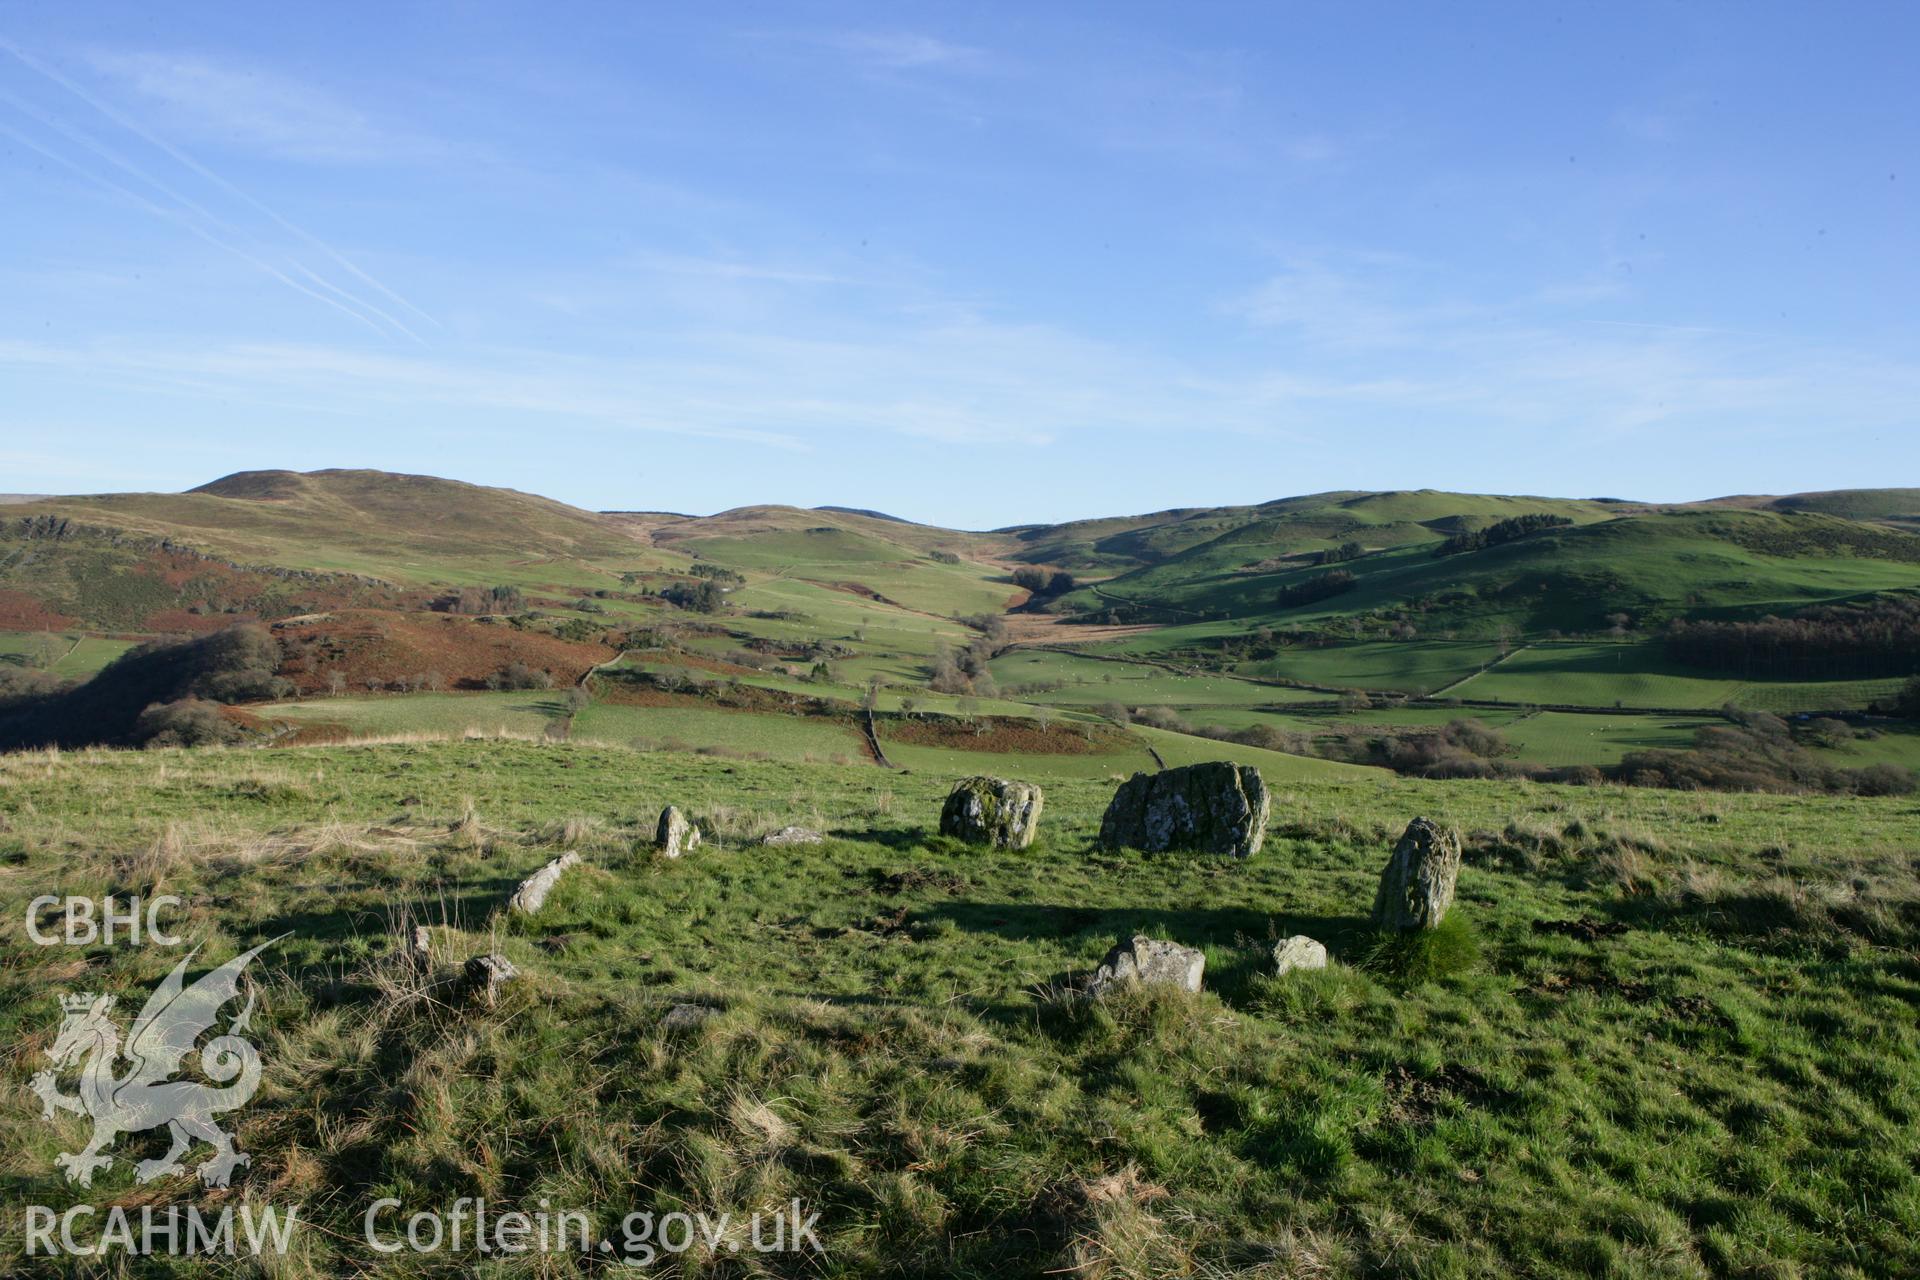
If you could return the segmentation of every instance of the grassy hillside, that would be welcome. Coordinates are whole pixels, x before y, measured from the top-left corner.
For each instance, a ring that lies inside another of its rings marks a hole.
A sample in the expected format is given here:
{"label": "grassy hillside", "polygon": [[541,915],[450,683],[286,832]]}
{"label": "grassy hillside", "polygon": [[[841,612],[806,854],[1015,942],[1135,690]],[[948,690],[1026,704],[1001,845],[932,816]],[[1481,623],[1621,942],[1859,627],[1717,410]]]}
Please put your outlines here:
{"label": "grassy hillside", "polygon": [[[818,1219],[823,1256],[732,1254],[721,1240],[675,1261],[674,1273],[850,1276],[1910,1275],[1920,1268],[1919,890],[1911,863],[1912,801],[1754,797],[1301,775],[1277,783],[1274,836],[1252,861],[1105,853],[1090,847],[1110,781],[1051,782],[1039,846],[1013,854],[960,848],[931,835],[946,776],[634,753],[575,745],[473,742],[255,752],[41,753],[0,758],[1,911],[17,920],[31,895],[165,889],[189,903],[181,922],[211,964],[273,937],[250,1027],[266,1066],[258,1096],[232,1119],[245,1167],[234,1198],[304,1209],[286,1276],[603,1275],[597,1248],[516,1259],[375,1253],[361,1243],[363,1214],[378,1196],[450,1215],[458,1197],[484,1196],[491,1210],[577,1208],[618,1257],[621,1217],[634,1211],[751,1214],[799,1198]],[[155,949],[23,947],[0,973],[0,1028],[10,1044],[0,1145],[15,1203],[173,1205],[202,1198],[190,1173],[136,1187],[130,1164],[148,1148],[125,1137],[90,1191],[65,1183],[51,1162],[84,1141],[85,1121],[20,1105],[58,1015],[51,996],[83,986],[136,1002],[175,958]],[[1472,832],[1456,915],[1479,945],[1424,980],[1369,959],[1365,915],[1393,832],[1418,813]],[[1117,937],[1143,930],[1203,949],[1206,991],[1085,1004],[1061,994]],[[497,950],[521,970],[498,1006],[424,994],[384,960],[408,911],[427,922],[438,965]],[[584,856],[538,918],[496,914],[517,880],[570,846]],[[710,836],[693,856],[659,862],[644,843],[666,802],[683,805]],[[1331,968],[1275,979],[1265,949],[1301,931],[1328,943]],[[792,821],[830,833],[819,846],[760,847],[757,835]],[[227,1266],[161,1259],[128,1274],[225,1275]],[[710,1011],[672,1024],[676,1004]]]}
{"label": "grassy hillside", "polygon": [[1237,553],[1224,559],[1216,548],[1203,557],[1142,569],[1075,593],[1071,603],[1093,612],[1131,604],[1164,621],[1223,619],[1287,629],[1388,612],[1414,617],[1423,630],[1450,629],[1486,634],[1503,625],[1525,633],[1603,630],[1614,613],[1651,623],[1677,616],[1749,616],[1886,590],[1920,588],[1920,537],[1822,516],[1726,510],[1658,513],[1609,519],[1535,535],[1477,552],[1437,558],[1428,544],[1399,547],[1338,565],[1357,579],[1353,590],[1313,604],[1284,609],[1276,603],[1279,591],[1323,571],[1306,565],[1285,565],[1266,570]]}

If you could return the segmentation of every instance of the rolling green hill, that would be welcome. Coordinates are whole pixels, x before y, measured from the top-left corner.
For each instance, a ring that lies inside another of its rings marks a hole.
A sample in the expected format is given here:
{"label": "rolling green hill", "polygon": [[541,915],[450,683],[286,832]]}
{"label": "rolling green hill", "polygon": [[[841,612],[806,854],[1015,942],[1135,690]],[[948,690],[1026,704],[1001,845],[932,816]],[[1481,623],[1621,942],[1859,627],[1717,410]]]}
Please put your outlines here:
{"label": "rolling green hill", "polygon": [[7,507],[9,523],[45,515],[94,526],[163,538],[245,563],[365,575],[399,583],[438,581],[442,573],[460,574],[476,565],[545,559],[642,560],[641,548],[605,517],[538,496],[437,478],[364,470],[240,472],[180,494],[115,494],[49,499]]}
{"label": "rolling green hill", "polygon": [[1132,611],[1165,621],[1223,619],[1291,629],[1383,611],[1410,611],[1419,626],[1490,634],[1503,627],[1525,632],[1602,630],[1615,613],[1647,625],[1679,616],[1734,617],[1786,610],[1888,590],[1920,588],[1920,537],[1824,515],[1726,509],[1652,512],[1591,520],[1462,555],[1434,556],[1440,536],[1380,551],[1337,566],[1356,578],[1352,591],[1291,610],[1276,605],[1278,591],[1322,571],[1306,565],[1264,566],[1231,542],[1210,544],[1182,558],[1135,571],[1075,592],[1069,603],[1094,612]]}

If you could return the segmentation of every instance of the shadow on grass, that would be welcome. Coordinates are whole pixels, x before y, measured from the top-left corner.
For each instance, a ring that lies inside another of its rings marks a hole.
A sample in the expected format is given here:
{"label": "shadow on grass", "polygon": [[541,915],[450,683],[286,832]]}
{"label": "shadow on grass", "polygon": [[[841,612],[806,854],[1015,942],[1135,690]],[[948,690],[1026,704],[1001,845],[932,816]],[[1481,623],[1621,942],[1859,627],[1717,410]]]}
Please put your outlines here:
{"label": "shadow on grass", "polygon": [[910,828],[905,829],[869,827],[861,830],[837,829],[831,833],[830,839],[873,844],[896,850],[928,850],[931,834],[923,829]]}
{"label": "shadow on grass", "polygon": [[[416,904],[422,918],[417,922],[432,925],[444,923],[470,930],[480,928],[520,884],[520,877],[509,875],[462,883],[458,889],[423,894]],[[289,932],[302,940],[340,942],[374,933],[386,933],[394,920],[385,909],[371,908],[357,911],[317,910],[282,913],[265,919],[256,927],[262,936],[269,937]],[[397,912],[405,903],[397,899],[392,908]]]}

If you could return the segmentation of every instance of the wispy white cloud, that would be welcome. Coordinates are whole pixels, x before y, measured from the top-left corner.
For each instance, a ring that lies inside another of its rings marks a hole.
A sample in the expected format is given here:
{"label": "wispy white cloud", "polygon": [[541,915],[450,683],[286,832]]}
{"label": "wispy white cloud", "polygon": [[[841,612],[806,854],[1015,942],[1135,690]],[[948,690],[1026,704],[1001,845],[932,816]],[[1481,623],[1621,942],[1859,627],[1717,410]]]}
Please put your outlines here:
{"label": "wispy white cloud", "polygon": [[988,65],[988,54],[982,49],[952,42],[922,33],[903,31],[845,31],[821,37],[824,43],[843,52],[864,65],[889,70],[903,70],[935,67],[958,70],[981,70]]}
{"label": "wispy white cloud", "polygon": [[[1416,266],[1301,259],[1231,303],[1231,308],[1256,330],[1275,334],[1270,362],[1292,372],[1255,384],[1255,396],[1284,421],[1345,406],[1387,420],[1442,415],[1492,429],[1575,430],[1590,438],[1667,429],[1717,429],[1818,422],[1834,404],[1848,404],[1854,428],[1903,423],[1920,388],[1920,371],[1907,361],[1759,332],[1665,320],[1618,318],[1632,294],[1590,282],[1539,289],[1512,300],[1451,298],[1430,271]],[[1615,316],[1589,315],[1595,305],[1605,305]],[[1418,302],[1406,297],[1408,285],[1418,280]]]}

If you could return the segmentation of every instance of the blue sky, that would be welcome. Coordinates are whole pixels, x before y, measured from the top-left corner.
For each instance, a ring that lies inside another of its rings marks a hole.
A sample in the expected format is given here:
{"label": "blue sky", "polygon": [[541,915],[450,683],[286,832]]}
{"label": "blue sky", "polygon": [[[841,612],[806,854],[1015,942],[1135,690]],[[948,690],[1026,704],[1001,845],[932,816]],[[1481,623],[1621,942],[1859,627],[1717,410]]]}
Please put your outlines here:
{"label": "blue sky", "polygon": [[371,466],[515,486],[591,507],[709,511],[754,502],[859,505],[966,527],[1272,498],[1333,488],[1440,488],[1662,499],[1920,483],[1917,220],[1920,10],[1900,4],[599,5],[76,5],[9,4],[0,19],[0,492],[179,489],[241,468]]}

